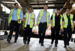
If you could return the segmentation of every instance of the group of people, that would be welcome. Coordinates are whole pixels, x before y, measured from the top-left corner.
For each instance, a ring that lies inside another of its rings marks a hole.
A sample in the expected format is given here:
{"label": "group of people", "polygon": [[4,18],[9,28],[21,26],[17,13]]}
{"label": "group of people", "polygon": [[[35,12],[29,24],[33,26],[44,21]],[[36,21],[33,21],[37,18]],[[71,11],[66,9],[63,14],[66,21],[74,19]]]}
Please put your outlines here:
{"label": "group of people", "polygon": [[[70,14],[70,10],[68,7],[66,10],[66,14],[62,14],[64,15],[60,14],[60,10],[61,9],[57,8],[56,13],[53,13],[50,19],[50,13],[46,10],[48,9],[48,5],[46,3],[44,6],[44,9],[40,10],[40,11],[37,17],[36,22],[37,24],[36,25],[38,26],[39,32],[38,30],[39,36],[39,44],[40,42],[41,46],[45,46],[43,44],[44,42],[45,32],[48,27],[50,23],[51,20],[51,35],[52,39],[51,44],[53,44],[55,38],[55,46],[57,47],[58,42],[59,32],[60,30],[64,32],[64,47],[66,48],[68,44],[69,46],[69,42],[72,35],[72,31],[74,31],[74,18],[73,14]],[[9,15],[8,22],[8,26],[10,26],[10,32],[7,39],[8,43],[10,43],[10,39],[11,40],[14,28],[15,26],[16,30],[15,39],[14,43],[16,43],[18,38],[20,23],[21,25],[21,19],[23,19],[23,23],[22,26],[23,24],[22,28],[24,29],[25,33],[23,39],[24,44],[29,44],[32,32],[32,29],[35,25],[35,13],[33,12],[33,8],[31,6],[28,8],[28,12],[24,15],[24,20],[23,17],[23,13],[21,9],[19,9],[19,7],[17,3],[14,4],[14,9],[11,9],[11,11]],[[67,35],[68,33],[68,37]]]}

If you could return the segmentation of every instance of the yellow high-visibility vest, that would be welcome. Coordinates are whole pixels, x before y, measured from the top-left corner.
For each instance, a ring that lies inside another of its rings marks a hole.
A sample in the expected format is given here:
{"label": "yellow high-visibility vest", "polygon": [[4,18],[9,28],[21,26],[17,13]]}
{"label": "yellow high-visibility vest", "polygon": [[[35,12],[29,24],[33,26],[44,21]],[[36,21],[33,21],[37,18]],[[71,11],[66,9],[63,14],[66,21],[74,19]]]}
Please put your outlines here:
{"label": "yellow high-visibility vest", "polygon": [[[67,28],[68,24],[68,20],[67,15],[68,14],[63,15],[64,19],[64,28]],[[72,29],[73,27],[73,14],[70,14],[71,26]]]}
{"label": "yellow high-visibility vest", "polygon": [[[40,10],[40,16],[38,22],[39,25],[40,23],[40,22],[43,16],[43,11],[45,10]],[[47,10],[47,17],[46,15],[47,21],[47,26],[49,26],[49,16],[50,14]]]}
{"label": "yellow high-visibility vest", "polygon": [[[54,13],[53,16],[53,27],[55,27],[55,17],[56,13]],[[60,21],[60,26],[61,24],[60,28],[62,29],[63,28],[62,25],[62,15],[60,13],[60,18],[61,16]]]}
{"label": "yellow high-visibility vest", "polygon": [[[30,28],[33,28],[33,25],[34,21],[33,23],[34,15],[36,14],[32,13],[30,21]],[[24,27],[25,27],[26,29],[27,25],[29,18],[29,13],[26,13],[27,16],[26,19]]]}
{"label": "yellow high-visibility vest", "polygon": [[[11,23],[12,18],[14,9],[11,9],[11,13],[9,19],[9,23]],[[17,12],[17,19],[20,19],[20,15],[21,9],[18,9]],[[19,23],[17,24],[21,24],[21,20],[17,22]]]}

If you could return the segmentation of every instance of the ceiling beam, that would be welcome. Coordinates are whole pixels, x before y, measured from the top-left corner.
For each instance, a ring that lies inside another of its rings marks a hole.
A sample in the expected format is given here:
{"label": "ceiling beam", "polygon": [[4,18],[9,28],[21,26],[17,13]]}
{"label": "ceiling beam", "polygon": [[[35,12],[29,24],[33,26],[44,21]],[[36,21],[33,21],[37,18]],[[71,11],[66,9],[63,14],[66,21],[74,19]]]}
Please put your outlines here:
{"label": "ceiling beam", "polygon": [[25,1],[27,6],[30,6],[30,0],[23,0]]}
{"label": "ceiling beam", "polygon": [[8,5],[9,4],[15,5],[13,4],[15,3],[4,3]]}
{"label": "ceiling beam", "polygon": [[1,1],[7,1],[10,2],[8,1],[15,2],[15,0],[0,0]]}
{"label": "ceiling beam", "polygon": [[62,15],[65,11],[66,13],[66,8],[67,8],[71,9],[72,7],[72,3],[71,5],[70,0],[66,0],[66,1],[61,11]]}
{"label": "ceiling beam", "polygon": [[[65,3],[65,1],[57,1],[59,2],[55,1],[57,2],[48,2],[49,3]],[[30,4],[35,4],[36,3],[37,5],[37,2],[30,2]],[[43,4],[47,2],[41,2],[37,1],[40,3],[38,4]]]}
{"label": "ceiling beam", "polygon": [[[61,5],[57,5],[51,4],[53,5],[48,5],[48,7],[55,7],[62,6],[63,8],[63,4]],[[37,6],[41,7],[44,7],[44,5],[32,5],[32,7],[39,7]]]}
{"label": "ceiling beam", "polygon": [[[33,9],[43,9],[43,7],[33,7]],[[59,6],[57,7],[48,7],[48,9],[54,9],[58,8]],[[62,8],[62,7],[61,5],[60,8]]]}
{"label": "ceiling beam", "polygon": [[75,0],[69,0],[74,2],[75,2]]}
{"label": "ceiling beam", "polygon": [[24,0],[17,0],[21,5],[22,7],[26,7],[26,2],[25,4]]}
{"label": "ceiling beam", "polygon": [[7,7],[7,8],[11,9],[11,7],[10,7],[1,1],[0,2],[0,3]]}
{"label": "ceiling beam", "polygon": [[[60,1],[67,1],[65,0],[54,0],[56,1],[52,0],[47,1],[49,2],[53,2]],[[38,0],[40,2],[44,2],[48,0],[46,0]],[[29,1],[32,2],[37,2],[37,0],[31,0]]]}
{"label": "ceiling beam", "polygon": [[[29,4],[32,5],[45,5],[45,3],[43,4]],[[47,3],[50,4],[65,4],[63,3]]]}

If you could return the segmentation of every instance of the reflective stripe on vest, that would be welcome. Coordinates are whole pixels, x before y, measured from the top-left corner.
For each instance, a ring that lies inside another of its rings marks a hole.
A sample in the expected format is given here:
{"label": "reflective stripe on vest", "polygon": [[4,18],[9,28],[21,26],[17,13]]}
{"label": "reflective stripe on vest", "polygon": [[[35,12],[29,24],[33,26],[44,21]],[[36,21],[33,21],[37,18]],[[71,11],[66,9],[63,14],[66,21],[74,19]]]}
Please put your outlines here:
{"label": "reflective stripe on vest", "polygon": [[[11,14],[9,18],[9,23],[11,23],[12,18],[14,9],[11,9]],[[17,12],[17,19],[20,19],[20,15],[21,9],[18,9]],[[21,24],[21,20],[17,22],[19,23],[17,24]]]}
{"label": "reflective stripe on vest", "polygon": [[[67,28],[68,24],[68,19],[66,13],[64,16],[64,28]],[[74,15],[70,14],[71,26],[72,29],[73,27],[73,16]]]}
{"label": "reflective stripe on vest", "polygon": [[[43,11],[45,10],[41,10],[40,12],[40,16],[39,19],[38,24],[40,24],[41,19],[43,16]],[[48,11],[47,12],[47,18],[46,16],[47,22],[47,26],[49,26],[49,15],[50,15]]]}
{"label": "reflective stripe on vest", "polygon": [[[55,16],[56,14],[54,12],[53,17],[53,27],[55,27]],[[62,15],[60,13],[60,18],[61,16],[60,21],[60,26],[61,24],[60,28],[62,29],[63,28],[62,25]]]}
{"label": "reflective stripe on vest", "polygon": [[[33,23],[34,15],[36,14],[32,13],[30,21],[30,28],[33,28]],[[27,27],[27,25],[29,18],[29,13],[26,13],[27,16],[26,19],[24,27]]]}

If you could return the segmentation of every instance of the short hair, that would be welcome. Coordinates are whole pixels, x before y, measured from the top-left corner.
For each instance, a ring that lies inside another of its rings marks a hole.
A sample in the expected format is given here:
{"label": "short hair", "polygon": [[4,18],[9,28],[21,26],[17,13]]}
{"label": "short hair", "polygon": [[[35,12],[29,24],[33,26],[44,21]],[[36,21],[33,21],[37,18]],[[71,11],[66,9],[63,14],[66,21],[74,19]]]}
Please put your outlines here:
{"label": "short hair", "polygon": [[57,10],[60,10],[60,8],[57,8]]}
{"label": "short hair", "polygon": [[48,8],[48,6],[47,2],[46,4],[43,5],[46,5]]}
{"label": "short hair", "polygon": [[32,6],[29,6],[28,9],[31,8],[33,9]]}
{"label": "short hair", "polygon": [[15,5],[19,3],[14,3],[14,6],[17,6]]}
{"label": "short hair", "polygon": [[29,6],[28,9],[31,8],[32,10],[33,12],[33,10],[32,6]]}

